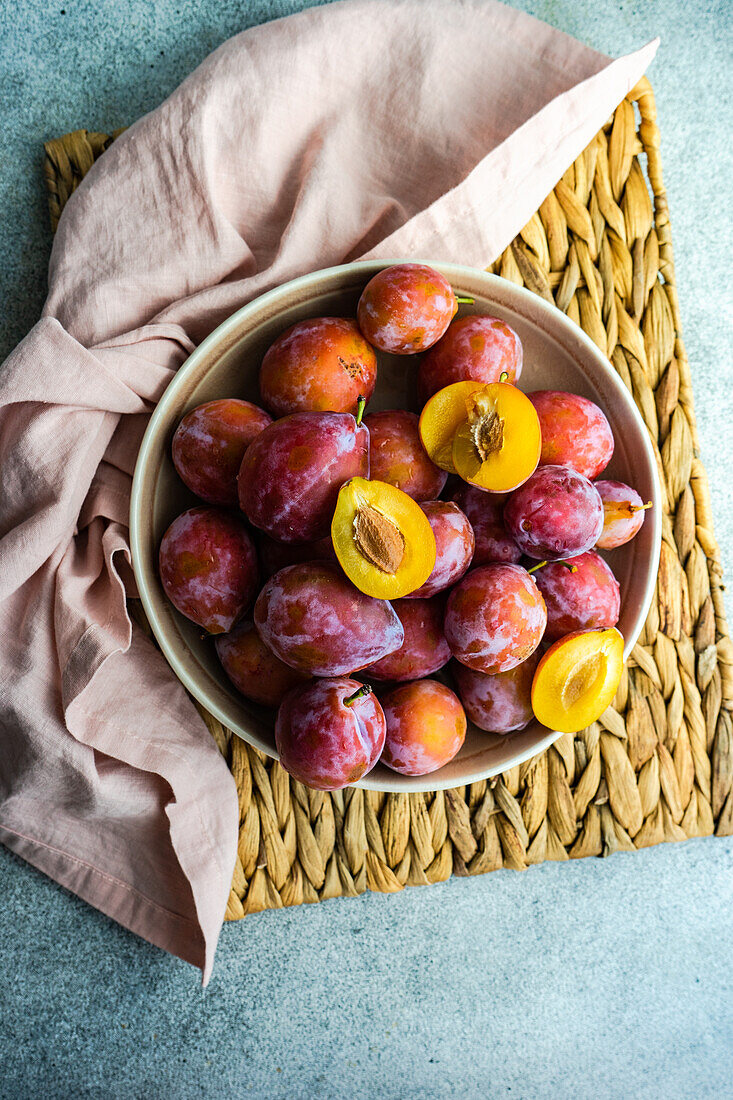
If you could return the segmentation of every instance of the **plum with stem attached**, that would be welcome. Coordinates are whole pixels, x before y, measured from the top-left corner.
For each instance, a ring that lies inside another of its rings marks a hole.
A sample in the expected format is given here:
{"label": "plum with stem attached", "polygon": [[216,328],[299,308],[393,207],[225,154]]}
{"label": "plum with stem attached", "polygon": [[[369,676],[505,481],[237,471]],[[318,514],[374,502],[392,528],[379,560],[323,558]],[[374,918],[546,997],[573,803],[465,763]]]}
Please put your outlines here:
{"label": "plum with stem attached", "polygon": [[386,731],[385,717],[381,705],[369,686],[345,677],[320,680],[292,690],[283,701],[278,712],[275,731],[276,744],[282,766],[296,779],[310,787],[320,790],[336,790],[358,781],[374,767],[383,748]]}

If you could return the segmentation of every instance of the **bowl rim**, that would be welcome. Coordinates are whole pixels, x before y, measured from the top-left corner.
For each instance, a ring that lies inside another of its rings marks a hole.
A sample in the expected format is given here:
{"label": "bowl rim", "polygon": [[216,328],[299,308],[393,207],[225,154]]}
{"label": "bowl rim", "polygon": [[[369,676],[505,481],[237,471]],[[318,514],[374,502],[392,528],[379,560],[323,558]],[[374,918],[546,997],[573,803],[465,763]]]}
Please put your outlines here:
{"label": "bowl rim", "polygon": [[[486,282],[488,298],[493,287],[498,306],[504,305],[502,293],[525,300],[534,314],[549,319],[550,325],[581,345],[602,371],[636,423],[652,476],[652,546],[643,598],[640,602],[634,631],[624,639],[624,659],[626,663],[643,629],[656,588],[661,549],[661,487],[656,457],[646,425],[632,396],[607,358],[586,333],[554,304],[527,289],[480,268],[431,260],[397,258],[356,261],[315,270],[278,285],[249,301],[220,323],[191,353],[176,372],[154,408],[144,434],[135,463],[130,500],[130,543],[132,566],[140,598],[154,636],[174,674],[193,697],[229,729],[230,718],[199,687],[195,676],[189,672],[185,660],[176,653],[157,614],[143,567],[142,494],[148,456],[178,390],[198,364],[251,314],[264,312],[281,297],[319,280],[337,277],[347,271],[368,280],[376,272],[395,264],[420,263],[433,267],[446,276],[451,284],[479,276]],[[440,780],[438,771],[422,776],[403,776],[396,773],[394,782],[370,779],[369,774],[352,786],[382,792],[413,793],[443,790],[493,777],[543,752],[561,736],[562,732],[549,730],[534,745],[516,753],[511,763],[482,770],[456,782],[456,777]],[[232,729],[232,733],[277,760],[280,756],[269,748],[262,748],[255,739]],[[572,349],[563,344],[569,355]]]}

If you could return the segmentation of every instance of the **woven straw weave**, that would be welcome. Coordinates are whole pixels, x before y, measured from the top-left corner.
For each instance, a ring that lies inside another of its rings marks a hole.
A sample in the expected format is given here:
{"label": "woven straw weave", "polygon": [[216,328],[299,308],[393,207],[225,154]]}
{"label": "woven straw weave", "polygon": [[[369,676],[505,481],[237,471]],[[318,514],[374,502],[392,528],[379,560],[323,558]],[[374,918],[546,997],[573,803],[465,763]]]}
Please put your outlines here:
{"label": "woven straw weave", "polygon": [[[548,751],[496,778],[447,791],[422,794],[384,794],[351,788],[330,794],[309,790],[204,712],[204,717],[236,780],[240,804],[239,849],[227,914],[233,920],[256,911],[375,890],[385,892],[506,867],[519,870],[539,861],[598,856],[697,836],[733,834],[733,649],[724,617],[719,554],[714,537],[706,475],[698,454],[689,367],[681,335],[668,209],[663,185],[654,97],[647,79],[641,80],[491,270],[545,297],[578,323],[610,359],[639,406],[658,457],[665,511],[657,596],[612,705],[598,722],[580,733],[563,735]],[[78,131],[46,144],[46,176],[54,228],[67,197],[115,136]]]}

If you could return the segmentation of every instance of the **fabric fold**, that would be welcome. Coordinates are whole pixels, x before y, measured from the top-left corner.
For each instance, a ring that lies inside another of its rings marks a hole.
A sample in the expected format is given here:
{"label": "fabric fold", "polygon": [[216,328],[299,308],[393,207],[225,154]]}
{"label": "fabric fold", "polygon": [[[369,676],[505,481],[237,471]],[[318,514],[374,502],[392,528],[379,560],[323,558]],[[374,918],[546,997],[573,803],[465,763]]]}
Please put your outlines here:
{"label": "fabric fold", "polygon": [[370,255],[488,265],[513,238],[651,62],[656,42],[615,62],[546,25],[491,0],[344,0],[249,30],[219,47],[160,107],[127,130],[94,166],[66,205],[54,243],[44,315],[0,372],[0,632],[0,839],[24,858],[139,935],[197,965],[209,979],[236,858],[239,812],[235,783],[192,703],[156,648],[128,618],[125,600],[135,594],[127,526],[132,471],[148,415],[191,349],[230,313],[271,287],[309,271]]}
{"label": "fabric fold", "polygon": [[639,80],[655,56],[659,43],[657,38],[638,51],[619,59],[562,95],[556,97],[482,160],[460,184],[407,222],[360,259],[375,259],[406,255],[428,255],[434,260],[449,260],[459,247],[468,266],[487,266],[486,256],[495,259],[523,228],[570,165],[579,156],[600,129],[599,120],[608,116]]}

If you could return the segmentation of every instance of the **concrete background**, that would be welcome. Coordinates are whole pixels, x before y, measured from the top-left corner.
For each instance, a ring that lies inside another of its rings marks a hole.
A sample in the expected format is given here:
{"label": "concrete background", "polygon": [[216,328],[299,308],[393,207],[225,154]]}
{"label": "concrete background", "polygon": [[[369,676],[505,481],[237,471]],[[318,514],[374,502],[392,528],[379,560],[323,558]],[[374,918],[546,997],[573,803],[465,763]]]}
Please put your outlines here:
{"label": "concrete background", "polygon": [[[193,970],[135,938],[0,848],[0,1098],[147,1098],[157,1091],[168,1097],[463,1097],[696,1098],[731,1095],[733,1071],[733,840],[706,840],[516,873],[502,872],[393,896],[372,896],[257,916],[224,930],[212,984],[202,993]],[[77,128],[112,130],[155,106],[215,45],[244,27],[304,6],[296,0],[156,0],[17,0],[0,11],[0,250],[0,360],[33,324],[43,303],[50,237],[41,174],[43,139]],[[732,21],[729,3],[698,0],[524,0],[516,5],[616,56],[661,33],[663,46],[649,74],[657,94],[685,335],[693,369],[702,454],[710,473],[718,533],[729,577],[733,563],[733,422],[730,267]]]}

